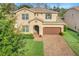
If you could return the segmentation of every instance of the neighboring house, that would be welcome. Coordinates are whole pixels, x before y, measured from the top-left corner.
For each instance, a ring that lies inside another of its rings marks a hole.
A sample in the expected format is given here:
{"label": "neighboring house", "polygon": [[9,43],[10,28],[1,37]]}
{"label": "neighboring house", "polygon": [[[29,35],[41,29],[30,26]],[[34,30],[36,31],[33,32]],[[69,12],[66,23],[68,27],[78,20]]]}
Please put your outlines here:
{"label": "neighboring house", "polygon": [[79,7],[75,7],[70,9],[65,13],[64,18],[64,20],[69,28],[71,28],[71,29],[79,32]]}
{"label": "neighboring house", "polygon": [[58,16],[58,12],[51,10],[40,8],[30,8],[30,9],[23,7],[25,8],[18,9],[20,10],[15,11],[16,15],[16,29],[17,29],[23,33],[33,33],[31,34],[38,33],[39,35],[50,34],[59,34],[59,33],[64,31],[64,23],[61,19],[60,20]]}

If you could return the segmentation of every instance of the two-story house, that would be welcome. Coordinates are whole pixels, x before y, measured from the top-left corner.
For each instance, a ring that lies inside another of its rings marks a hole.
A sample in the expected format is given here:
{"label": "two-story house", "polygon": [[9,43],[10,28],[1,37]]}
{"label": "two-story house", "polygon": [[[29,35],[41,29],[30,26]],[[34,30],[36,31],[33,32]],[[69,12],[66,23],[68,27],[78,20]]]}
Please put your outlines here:
{"label": "two-story house", "polygon": [[64,31],[64,23],[60,18],[59,20],[58,14],[59,13],[55,11],[42,8],[30,8],[30,9],[23,7],[25,8],[18,9],[20,10],[15,11],[16,15],[16,29],[19,29],[20,32],[25,33],[33,33],[31,34],[38,33],[39,35],[50,34],[59,34],[59,33]]}
{"label": "two-story house", "polygon": [[72,7],[74,8],[70,8],[64,15],[64,20],[68,27],[75,31],[78,31],[79,33],[79,7]]}

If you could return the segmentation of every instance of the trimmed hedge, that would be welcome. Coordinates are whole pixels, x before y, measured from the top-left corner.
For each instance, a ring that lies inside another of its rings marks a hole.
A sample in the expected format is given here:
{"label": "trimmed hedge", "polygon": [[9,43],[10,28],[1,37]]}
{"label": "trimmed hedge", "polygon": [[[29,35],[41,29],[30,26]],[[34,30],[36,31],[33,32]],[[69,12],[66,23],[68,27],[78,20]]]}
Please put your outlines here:
{"label": "trimmed hedge", "polygon": [[20,34],[21,38],[24,39],[34,39],[33,35],[31,34]]}

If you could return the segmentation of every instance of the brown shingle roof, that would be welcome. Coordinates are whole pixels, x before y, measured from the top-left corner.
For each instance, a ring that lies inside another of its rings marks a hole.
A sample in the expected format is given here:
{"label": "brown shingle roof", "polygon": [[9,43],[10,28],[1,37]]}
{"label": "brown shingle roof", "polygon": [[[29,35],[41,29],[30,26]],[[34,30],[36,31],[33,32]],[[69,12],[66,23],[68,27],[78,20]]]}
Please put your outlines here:
{"label": "brown shingle roof", "polygon": [[51,10],[43,8],[32,8],[29,10],[31,10],[35,13],[58,13],[58,12]]}
{"label": "brown shingle roof", "polygon": [[79,11],[79,6],[75,7],[69,9],[73,9]]}
{"label": "brown shingle roof", "polygon": [[15,11],[15,13],[16,13],[22,10],[28,10],[34,13],[58,13],[58,12],[51,10],[43,8],[30,8],[30,9],[25,7],[20,9]]}
{"label": "brown shingle roof", "polygon": [[15,13],[16,13],[22,10],[28,10],[32,12],[31,10],[25,7],[22,8],[15,11]]}

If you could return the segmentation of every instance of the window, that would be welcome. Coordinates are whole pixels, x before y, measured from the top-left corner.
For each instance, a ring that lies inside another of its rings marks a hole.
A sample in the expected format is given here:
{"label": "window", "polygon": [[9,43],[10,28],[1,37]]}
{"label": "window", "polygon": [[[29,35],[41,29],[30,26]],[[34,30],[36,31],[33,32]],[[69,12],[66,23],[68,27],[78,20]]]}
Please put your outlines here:
{"label": "window", "polygon": [[45,17],[47,19],[51,19],[52,18],[52,14],[46,14]]}
{"label": "window", "polygon": [[29,32],[29,27],[27,26],[23,26],[22,28],[22,32]]}
{"label": "window", "polygon": [[29,15],[27,14],[22,14],[22,19],[25,20],[29,19]]}
{"label": "window", "polygon": [[38,13],[34,13],[34,16],[38,16]]}

